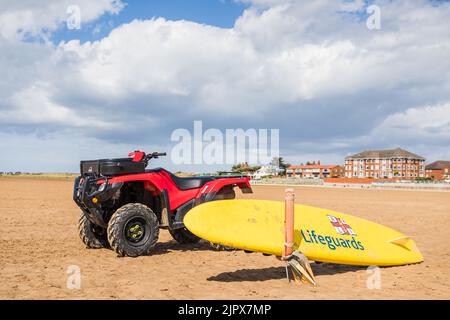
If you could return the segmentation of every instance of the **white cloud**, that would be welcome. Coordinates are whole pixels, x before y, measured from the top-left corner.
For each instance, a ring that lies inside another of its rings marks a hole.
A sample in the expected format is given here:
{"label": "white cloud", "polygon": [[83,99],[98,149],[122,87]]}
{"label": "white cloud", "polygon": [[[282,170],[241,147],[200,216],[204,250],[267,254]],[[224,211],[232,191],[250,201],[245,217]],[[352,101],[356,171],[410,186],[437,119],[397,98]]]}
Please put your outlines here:
{"label": "white cloud", "polygon": [[125,5],[119,0],[41,0],[37,1],[29,0],[12,1],[8,0],[0,0],[0,36],[4,38],[13,40],[22,39],[26,36],[38,37],[42,37],[46,38],[46,35],[61,26],[68,18],[67,8],[72,5],[78,6],[81,11],[81,23],[88,23],[95,20],[105,13],[117,14]]}
{"label": "white cloud", "polygon": [[403,112],[390,115],[383,121],[383,123],[374,130],[374,135],[394,136],[411,139],[417,139],[421,141],[427,140],[428,143],[432,143],[433,140],[441,141],[445,139],[450,144],[450,102],[447,103],[417,108],[410,108]]}
{"label": "white cloud", "polygon": [[[54,125],[60,128],[70,128],[90,137],[133,141],[142,130],[154,130],[162,140],[172,126],[192,127],[192,120],[199,119],[228,127],[281,127],[282,144],[290,153],[327,154],[335,160],[337,155],[373,146],[383,147],[392,144],[419,148],[429,154],[446,154],[442,150],[447,147],[450,94],[450,4],[431,5],[429,1],[376,1],[382,12],[381,30],[369,31],[361,14],[365,12],[363,1],[300,1],[245,0],[250,6],[231,28],[227,29],[186,21],[169,21],[163,18],[142,21],[138,20],[117,27],[101,41],[80,43],[76,40],[55,45],[19,42],[27,32],[39,37],[59,27],[65,16],[65,6],[75,2],[81,6],[85,21],[94,21],[104,13],[117,13],[123,6],[119,1],[48,1],[39,5],[29,2],[6,2],[0,0],[0,49],[8,54],[0,55],[0,68],[6,74],[0,81],[0,122],[7,128],[32,124],[38,126]],[[433,150],[425,148],[422,142],[433,140]],[[108,131],[120,123],[120,130]]]}
{"label": "white cloud", "polygon": [[85,115],[78,115],[76,111],[52,101],[50,84],[46,83],[37,83],[22,91],[16,93],[10,98],[10,103],[13,107],[13,109],[0,114],[0,122],[13,122],[17,124],[57,124],[75,127],[107,128],[115,126],[114,124],[95,119]]}
{"label": "white cloud", "polygon": [[356,0],[352,1],[349,1],[341,3],[340,2],[340,7],[342,11],[349,12],[356,12],[364,10],[365,6],[365,2],[362,0]]}
{"label": "white cloud", "polygon": [[[428,85],[439,87],[449,79],[450,65],[447,48],[450,44],[447,34],[450,24],[449,14],[440,13],[439,9],[426,5],[424,9],[435,20],[432,36],[440,42],[428,40],[428,27],[423,27],[423,17],[417,18],[418,9],[409,5],[386,4],[384,11],[398,13],[385,13],[386,24],[392,23],[402,28],[414,29],[416,33],[402,32],[395,28],[377,34],[366,29],[364,23],[358,23],[334,12],[340,5],[334,1],[297,1],[290,4],[277,5],[263,11],[253,8],[248,9],[232,29],[224,29],[183,21],[168,21],[161,18],[147,21],[137,20],[116,29],[107,37],[99,42],[81,45],[75,42],[61,45],[60,50],[77,52],[80,56],[81,81],[115,98],[122,99],[137,93],[162,96],[181,96],[202,111],[226,107],[230,113],[239,110],[244,113],[261,112],[280,104],[299,103],[305,100],[356,94],[372,90],[397,90],[407,85],[414,86],[426,81]],[[355,29],[354,38],[346,33]],[[398,17],[404,22],[400,26],[397,21]],[[333,34],[321,33],[333,29]]]}

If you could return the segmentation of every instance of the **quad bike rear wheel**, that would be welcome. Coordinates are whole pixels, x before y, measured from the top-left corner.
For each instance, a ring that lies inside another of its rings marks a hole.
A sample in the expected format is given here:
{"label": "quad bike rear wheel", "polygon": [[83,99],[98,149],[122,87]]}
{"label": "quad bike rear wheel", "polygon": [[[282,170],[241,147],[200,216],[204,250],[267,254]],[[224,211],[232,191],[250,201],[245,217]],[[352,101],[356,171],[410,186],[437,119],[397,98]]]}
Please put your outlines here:
{"label": "quad bike rear wheel", "polygon": [[[231,200],[235,199],[236,195],[234,190],[233,187],[228,186],[223,188],[216,194],[216,195],[213,201],[224,200]],[[210,242],[210,246],[213,250],[218,251],[235,251],[236,249],[232,247],[226,246],[216,243]]]}
{"label": "quad bike rear wheel", "polygon": [[192,244],[200,242],[200,238],[193,234],[186,228],[184,227],[185,228],[175,229],[169,229],[169,233],[170,233],[174,240],[181,244],[187,244],[192,243]]}
{"label": "quad bike rear wheel", "polygon": [[100,228],[95,226],[86,216],[82,211],[79,221],[78,227],[79,235],[81,239],[88,249],[98,249],[105,248],[109,247],[106,234],[106,230]]}
{"label": "quad bike rear wheel", "polygon": [[231,200],[235,199],[236,195],[235,191],[234,191],[233,187],[229,186],[225,186],[227,187],[223,187],[215,196],[213,201],[222,200]]}
{"label": "quad bike rear wheel", "polygon": [[113,250],[120,256],[124,256],[135,257],[149,254],[155,246],[158,240],[159,232],[159,224],[158,219],[154,212],[148,207],[139,203],[133,203],[122,206],[114,213],[109,222],[107,230],[108,240]]}
{"label": "quad bike rear wheel", "polygon": [[238,249],[228,246],[227,246],[212,242],[209,242],[210,247],[215,251],[237,251]]}

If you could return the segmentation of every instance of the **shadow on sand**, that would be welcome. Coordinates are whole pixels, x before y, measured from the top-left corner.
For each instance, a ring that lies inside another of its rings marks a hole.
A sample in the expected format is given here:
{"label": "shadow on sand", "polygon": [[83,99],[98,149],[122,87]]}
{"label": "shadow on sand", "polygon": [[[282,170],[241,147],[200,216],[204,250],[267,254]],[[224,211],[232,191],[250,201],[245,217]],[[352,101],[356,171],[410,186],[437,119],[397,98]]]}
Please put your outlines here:
{"label": "shadow on sand", "polygon": [[183,252],[188,251],[211,251],[212,249],[209,243],[205,241],[201,241],[195,244],[181,244],[175,241],[176,240],[172,240],[167,242],[161,243],[157,243],[154,250],[151,253],[151,255],[157,255],[164,254],[168,253],[172,251],[179,251]]}
{"label": "shadow on sand", "polygon": [[[254,281],[263,281],[283,279],[287,277],[284,265],[278,267],[274,267],[255,269],[243,269],[230,272],[225,272],[215,276],[209,277],[207,281],[231,282]],[[365,269],[365,267],[361,267],[345,265],[327,264],[329,263],[315,264],[314,262],[311,266],[315,275],[316,276],[340,274],[341,273],[354,272]]]}

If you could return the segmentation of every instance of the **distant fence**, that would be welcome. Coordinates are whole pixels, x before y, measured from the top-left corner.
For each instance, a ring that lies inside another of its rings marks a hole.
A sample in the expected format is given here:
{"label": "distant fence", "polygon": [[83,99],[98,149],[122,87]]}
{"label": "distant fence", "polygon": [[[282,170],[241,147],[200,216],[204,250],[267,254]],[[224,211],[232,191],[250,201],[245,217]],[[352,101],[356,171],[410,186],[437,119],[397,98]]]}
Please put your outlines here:
{"label": "distant fence", "polygon": [[411,183],[403,182],[396,183],[388,182],[375,182],[371,184],[372,189],[373,188],[378,188],[401,189],[406,189],[429,190],[449,190],[450,192],[450,184],[446,183],[423,183],[417,182],[419,183],[409,182]]}
{"label": "distant fence", "polygon": [[339,183],[350,184],[348,183],[355,184],[371,184],[375,182],[397,182],[397,179],[384,179],[364,178],[325,178],[325,183]]}
{"label": "distant fence", "polygon": [[289,178],[268,178],[270,179],[251,180],[251,184],[258,185],[267,185],[271,184],[278,185],[323,185],[325,180],[321,179],[311,179]]}
{"label": "distant fence", "polygon": [[439,190],[450,191],[450,183],[438,182],[404,182],[384,181],[369,179],[360,179],[362,180],[354,179],[312,179],[290,178],[271,178],[269,179],[251,180],[251,185],[285,185],[314,186],[358,188],[373,189],[388,189],[411,190]]}

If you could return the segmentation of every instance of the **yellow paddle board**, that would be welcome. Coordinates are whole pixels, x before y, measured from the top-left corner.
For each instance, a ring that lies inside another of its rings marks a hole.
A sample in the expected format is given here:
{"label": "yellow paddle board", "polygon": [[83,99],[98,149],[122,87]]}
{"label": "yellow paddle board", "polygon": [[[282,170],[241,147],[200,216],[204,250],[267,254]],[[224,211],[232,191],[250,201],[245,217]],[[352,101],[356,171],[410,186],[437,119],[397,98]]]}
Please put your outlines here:
{"label": "yellow paddle board", "polygon": [[[414,241],[401,233],[387,227],[353,216],[324,209],[295,204],[295,213],[294,250],[299,250],[311,260],[323,262],[367,266],[371,265],[384,266],[402,265],[422,262],[423,258]],[[211,242],[246,250],[281,256],[283,251],[284,241],[284,202],[280,202],[257,200],[225,200],[208,202],[193,208],[185,215],[184,224],[192,233]]]}

